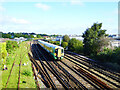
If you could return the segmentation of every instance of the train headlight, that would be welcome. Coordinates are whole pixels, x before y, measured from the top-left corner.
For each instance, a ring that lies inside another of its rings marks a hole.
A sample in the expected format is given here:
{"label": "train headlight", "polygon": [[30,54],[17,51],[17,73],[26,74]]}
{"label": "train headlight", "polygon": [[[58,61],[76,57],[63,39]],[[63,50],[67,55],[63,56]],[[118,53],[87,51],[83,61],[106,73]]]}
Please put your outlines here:
{"label": "train headlight", "polygon": [[56,53],[53,54],[56,56]]}

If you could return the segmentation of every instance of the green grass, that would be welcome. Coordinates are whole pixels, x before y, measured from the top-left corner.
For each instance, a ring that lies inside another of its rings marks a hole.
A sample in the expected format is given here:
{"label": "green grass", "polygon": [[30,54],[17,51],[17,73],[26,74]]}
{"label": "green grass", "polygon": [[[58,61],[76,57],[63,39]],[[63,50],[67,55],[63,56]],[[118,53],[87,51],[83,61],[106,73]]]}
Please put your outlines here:
{"label": "green grass", "polygon": [[[21,59],[22,61],[21,66],[20,81],[20,88],[36,88],[35,79],[34,81],[33,74],[31,65],[31,60],[30,62],[27,52],[28,54],[27,46],[29,45],[25,42],[24,42],[20,44],[20,47],[13,52],[7,57],[10,62],[9,61],[7,65],[8,69],[9,70],[4,70],[2,73],[2,87],[4,88],[6,84],[8,77],[10,73],[11,68],[14,61],[14,58],[16,61],[15,64],[13,68],[13,70],[11,74],[11,76],[9,80],[9,82],[7,88],[17,88],[18,83],[19,71],[19,64]],[[32,72],[31,74],[32,74],[31,76],[26,76],[22,74],[24,70],[28,70],[28,72]],[[28,64],[25,66],[23,66],[24,63]],[[15,56],[17,53],[16,60],[15,57]],[[23,83],[23,81],[26,81],[26,83]],[[19,58],[21,57],[24,59]],[[26,55],[23,55],[24,54]]]}

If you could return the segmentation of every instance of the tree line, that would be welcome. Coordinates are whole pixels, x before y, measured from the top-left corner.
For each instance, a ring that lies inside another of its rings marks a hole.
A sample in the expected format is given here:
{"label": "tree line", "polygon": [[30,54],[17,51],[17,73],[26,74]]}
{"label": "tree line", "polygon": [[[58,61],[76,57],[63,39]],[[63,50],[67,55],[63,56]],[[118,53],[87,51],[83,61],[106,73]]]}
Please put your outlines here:
{"label": "tree line", "polygon": [[62,46],[65,48],[69,48],[67,49],[70,50],[70,51],[85,55],[96,60],[98,60],[104,62],[109,62],[116,63],[120,65],[120,47],[111,48],[110,43],[110,39],[106,33],[107,30],[101,29],[102,27],[102,23],[95,23],[90,27],[92,28],[87,28],[85,32],[84,32],[82,36],[83,38],[83,42],[78,40],[74,38],[70,39],[68,35],[65,35],[63,38]]}
{"label": "tree line", "polygon": [[[0,33],[2,33],[2,38],[8,38],[12,39],[16,37],[19,38],[19,37],[30,38],[43,38],[45,36],[54,37],[61,36],[59,35],[54,35],[56,34],[52,35],[43,34],[29,33],[18,33],[10,32],[6,33],[1,32]],[[33,36],[36,35],[36,37]]]}

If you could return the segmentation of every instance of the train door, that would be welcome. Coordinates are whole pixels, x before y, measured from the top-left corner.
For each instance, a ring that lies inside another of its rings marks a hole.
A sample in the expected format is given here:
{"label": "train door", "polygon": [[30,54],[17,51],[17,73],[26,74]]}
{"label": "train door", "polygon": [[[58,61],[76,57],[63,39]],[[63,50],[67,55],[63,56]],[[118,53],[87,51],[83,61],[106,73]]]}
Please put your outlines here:
{"label": "train door", "polygon": [[58,49],[58,57],[61,57],[61,49]]}

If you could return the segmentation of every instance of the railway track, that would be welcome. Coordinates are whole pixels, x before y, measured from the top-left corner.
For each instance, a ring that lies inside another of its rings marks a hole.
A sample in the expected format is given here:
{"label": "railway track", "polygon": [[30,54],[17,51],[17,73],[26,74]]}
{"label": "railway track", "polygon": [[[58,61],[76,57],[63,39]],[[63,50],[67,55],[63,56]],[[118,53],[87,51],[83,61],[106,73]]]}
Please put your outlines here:
{"label": "railway track", "polygon": [[[35,77],[35,82],[38,90],[40,90],[40,85],[38,81],[37,74],[36,76],[35,68],[33,64],[34,63],[31,63],[32,67],[33,74]],[[29,53],[28,54],[31,56]],[[31,57],[30,60],[32,59]]]}
{"label": "railway track", "polygon": [[[45,63],[44,61],[44,66],[50,70],[59,81],[65,89],[72,88],[80,88],[84,89],[82,88],[87,89],[86,87],[82,85],[78,80],[77,82],[77,78],[76,80],[66,69],[66,71],[60,70],[60,66],[59,64],[59,68],[54,67],[56,66],[55,61],[53,64],[53,59],[51,58],[47,58],[45,57],[47,53],[48,56],[48,53],[46,52],[45,51],[43,56],[43,53],[39,52],[42,51],[42,52],[46,50],[39,50],[43,48],[41,48],[37,46],[35,47],[37,48],[36,51],[38,50],[40,57],[42,57],[43,60],[44,58]],[[64,73],[70,74],[68,75],[72,77],[66,78],[67,77]],[[73,85],[74,82],[74,87]]]}
{"label": "railway track", "polygon": [[105,72],[110,73],[111,78],[112,77],[116,77],[116,80],[119,80],[120,83],[119,76],[120,78],[120,74],[113,71],[108,68],[109,67],[102,66],[102,64],[103,63],[94,61],[91,59],[87,58],[83,56],[69,51],[65,51],[65,53],[71,55],[76,58],[86,62],[87,63],[91,64],[92,65],[96,68],[101,69],[101,71]]}
{"label": "railway track", "polygon": [[[72,88],[73,88],[68,81],[64,78],[63,79],[64,75],[63,77],[60,72],[59,73],[58,69],[56,69],[52,63],[49,61],[53,58],[48,58],[44,57],[44,56],[40,51],[39,49],[39,52],[42,56],[44,60],[45,60],[47,64],[44,63],[44,64],[54,75],[59,81],[63,86],[65,89]],[[43,51],[43,50],[42,49],[42,51]],[[45,52],[44,53],[45,55]]]}
{"label": "railway track", "polygon": [[[47,88],[56,88],[56,87],[51,78],[50,77],[50,76],[47,71],[43,65],[43,63],[40,57],[38,57],[38,54],[35,49],[34,50],[33,52],[37,55],[36,56],[40,62],[41,66],[34,60],[33,61],[33,62],[36,67],[38,71],[38,75],[40,73],[42,79],[41,80],[43,81]],[[36,47],[32,47],[34,48]],[[33,50],[33,49],[32,48],[32,50]]]}
{"label": "railway track", "polygon": [[[10,73],[7,80],[5,87],[5,90],[6,90],[7,87],[12,73],[14,67],[16,62],[16,57],[17,59],[19,55],[17,54],[16,54],[11,68]],[[25,51],[22,50],[23,53],[20,54],[20,59],[21,59],[19,64],[19,68],[18,81],[17,87],[19,90],[20,78],[20,71],[21,73],[20,69],[21,65],[21,62],[24,56],[26,51],[24,50]],[[23,55],[23,56],[22,57],[22,55]]]}
{"label": "railway track", "polygon": [[[48,79],[46,75],[46,81],[50,87],[50,88],[57,88],[55,83],[54,84],[53,78],[52,79],[48,72],[50,72],[55,76],[62,86],[66,89],[70,88],[73,89],[88,89],[79,81],[68,71],[63,67],[60,65],[62,64],[68,68],[81,78],[82,78],[91,85],[95,88],[98,89],[112,89],[109,85],[102,81],[100,81],[102,80],[96,77],[99,77],[105,80],[118,88],[120,88],[119,85],[116,84],[107,79],[92,71],[85,67],[88,67],[94,69],[98,72],[101,73],[99,70],[95,69],[96,67],[91,67],[87,64],[91,64],[91,62],[87,63],[89,62],[85,61],[87,62],[83,61],[85,62],[78,60],[74,59],[76,58],[78,59],[81,57],[76,57],[75,55],[69,56],[72,55],[68,53],[66,54],[65,55],[65,59],[66,59],[75,64],[74,67],[72,67],[68,65],[63,61],[65,60],[58,61],[54,61],[53,57],[52,59],[48,52],[45,51],[40,45],[36,44],[33,45],[35,46],[31,47],[34,49],[33,52],[35,58],[37,58],[40,62],[41,69],[39,70],[43,69],[48,76],[50,78]],[[109,78],[114,78],[115,76],[114,74],[114,77],[113,77],[109,75]],[[105,74],[103,75],[107,75],[109,74],[104,72]],[[54,87],[53,87],[52,83],[53,84],[56,86]],[[41,72],[40,75],[44,73],[42,72]],[[82,63],[84,65],[81,65]],[[52,80],[51,81],[51,82],[48,81]],[[115,80],[118,81],[120,80]],[[70,57],[70,61],[69,59]],[[81,64],[79,64],[80,62]],[[70,55],[67,55],[68,54]],[[45,75],[44,76],[45,78]]]}
{"label": "railway track", "polygon": [[72,54],[70,54],[66,53],[69,55],[77,59],[78,59],[83,62],[92,66],[93,66],[94,69],[99,70],[99,72],[100,72],[105,75],[117,81],[118,82],[120,82],[119,78],[120,76],[118,73],[113,72],[110,70],[106,70],[103,66],[99,65],[100,63],[101,62],[97,62],[91,61],[83,57],[74,55]]}
{"label": "railway track", "polygon": [[[26,54],[29,50],[27,45],[27,50],[23,51],[24,52],[20,54],[20,61],[19,66],[19,70],[18,83],[18,90],[19,90],[20,80],[21,67],[22,61],[25,55],[25,52]],[[23,56],[22,57],[22,55],[23,55]]]}
{"label": "railway track", "polygon": [[[65,58],[70,61],[76,64],[77,65],[78,65],[86,70],[99,77],[110,83],[115,86],[115,87],[120,88],[119,83],[118,81],[117,84],[109,80],[104,77],[100,77],[102,76],[90,69],[93,69],[101,74],[106,76],[109,75],[108,77],[110,77],[108,78],[115,80],[113,79],[114,77],[112,79],[108,73],[107,74],[103,74],[103,73],[98,70],[100,69],[97,69],[94,67],[81,61],[79,58],[79,60],[75,58],[72,57],[74,56],[65,55]],[[81,64],[82,64],[82,65],[81,66]],[[118,80],[119,80],[119,79],[118,78]],[[117,81],[117,80],[116,79],[116,81]]]}
{"label": "railway track", "polygon": [[17,53],[14,60],[14,61],[12,65],[12,67],[10,71],[10,73],[7,80],[5,87],[5,90],[6,90],[10,77],[14,66],[16,61]]}

